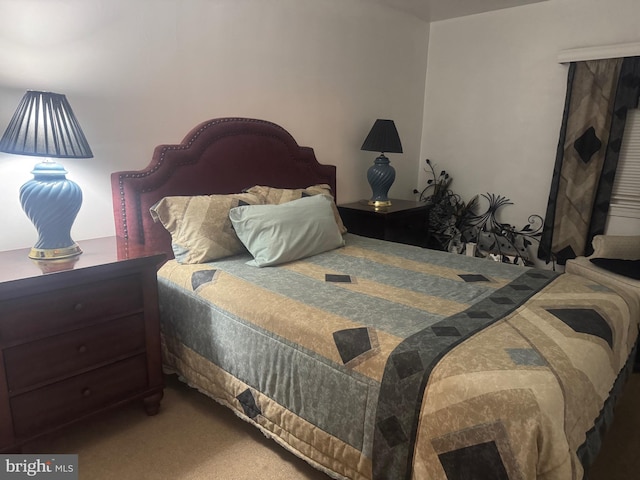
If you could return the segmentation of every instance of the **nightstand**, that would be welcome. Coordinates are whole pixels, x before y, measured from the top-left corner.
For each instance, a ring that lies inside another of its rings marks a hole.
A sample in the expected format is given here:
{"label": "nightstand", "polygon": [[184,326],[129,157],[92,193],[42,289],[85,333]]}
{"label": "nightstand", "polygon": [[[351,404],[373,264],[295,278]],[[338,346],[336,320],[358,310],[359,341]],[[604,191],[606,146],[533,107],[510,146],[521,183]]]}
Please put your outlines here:
{"label": "nightstand", "polygon": [[426,247],[428,239],[426,224],[428,206],[423,202],[391,199],[392,204],[387,207],[376,207],[368,205],[367,200],[346,204],[338,206],[339,213],[347,229],[351,233],[368,237]]}
{"label": "nightstand", "polygon": [[156,272],[165,255],[151,252],[115,237],[108,237],[79,242],[84,253],[74,259],[39,262],[27,258],[29,249],[0,252],[0,451],[15,451],[30,440],[87,417],[135,400],[142,400],[148,415],[157,414],[163,393],[158,302]]}

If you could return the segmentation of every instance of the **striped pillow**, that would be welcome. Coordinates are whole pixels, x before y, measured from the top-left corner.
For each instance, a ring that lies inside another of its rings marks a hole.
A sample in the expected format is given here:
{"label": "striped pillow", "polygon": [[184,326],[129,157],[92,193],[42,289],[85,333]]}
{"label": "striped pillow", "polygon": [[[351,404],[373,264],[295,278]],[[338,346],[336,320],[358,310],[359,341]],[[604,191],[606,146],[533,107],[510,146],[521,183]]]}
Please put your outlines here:
{"label": "striped pillow", "polygon": [[245,252],[245,247],[237,236],[229,218],[229,211],[233,208],[245,205],[256,205],[264,203],[262,198],[250,193],[192,196],[170,196],[162,199],[150,208],[151,215],[155,222],[161,222],[165,229],[172,235],[172,247],[176,260],[183,264],[193,264],[202,263]]}

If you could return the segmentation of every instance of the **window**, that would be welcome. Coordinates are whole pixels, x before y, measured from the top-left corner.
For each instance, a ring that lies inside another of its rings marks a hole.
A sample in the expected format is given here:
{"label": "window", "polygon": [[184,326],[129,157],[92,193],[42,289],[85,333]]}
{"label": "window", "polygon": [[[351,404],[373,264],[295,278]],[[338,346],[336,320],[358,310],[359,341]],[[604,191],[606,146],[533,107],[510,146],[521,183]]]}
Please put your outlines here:
{"label": "window", "polygon": [[614,217],[640,218],[640,109],[635,109],[628,112],[620,155],[615,177],[610,205],[609,216]]}

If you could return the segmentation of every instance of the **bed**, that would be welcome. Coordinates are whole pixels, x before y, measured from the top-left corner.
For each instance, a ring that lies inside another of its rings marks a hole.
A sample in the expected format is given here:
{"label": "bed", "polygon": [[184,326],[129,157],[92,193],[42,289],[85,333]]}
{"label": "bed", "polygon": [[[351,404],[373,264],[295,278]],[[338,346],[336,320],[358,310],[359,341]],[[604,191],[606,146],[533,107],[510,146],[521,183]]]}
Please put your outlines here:
{"label": "bed", "polygon": [[[158,270],[164,368],[224,405],[272,439],[329,476],[340,479],[581,479],[598,452],[602,434],[611,421],[613,406],[631,370],[638,336],[639,306],[604,285],[583,276],[511,265],[357,236],[344,231],[327,199],[337,199],[335,166],[319,164],[311,148],[300,146],[285,129],[265,120],[220,117],[194,127],[179,145],[158,145],[147,169],[112,173],[116,234],[130,243],[144,243],[172,257]],[[193,238],[184,224],[211,216],[218,217],[206,227],[225,235],[244,235],[241,249],[228,249],[227,254],[189,257],[198,246],[186,246]],[[324,248],[273,264],[257,263],[262,248],[289,252],[289,236],[308,230],[313,240],[325,234],[316,224],[326,225],[332,243]],[[286,224],[290,209],[303,205],[296,229],[278,230],[256,250],[251,236],[266,230],[264,221]],[[207,207],[192,206],[205,198],[217,200]],[[335,227],[341,240],[335,244]]]}

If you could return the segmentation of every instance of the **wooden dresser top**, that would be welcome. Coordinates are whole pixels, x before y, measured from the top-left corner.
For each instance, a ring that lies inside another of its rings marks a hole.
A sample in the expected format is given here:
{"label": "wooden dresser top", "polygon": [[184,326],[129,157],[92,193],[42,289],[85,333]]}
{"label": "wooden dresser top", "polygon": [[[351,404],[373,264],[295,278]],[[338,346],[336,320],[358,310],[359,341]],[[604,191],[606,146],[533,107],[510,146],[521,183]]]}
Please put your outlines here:
{"label": "wooden dresser top", "polygon": [[113,236],[80,241],[77,242],[83,251],[81,255],[69,259],[53,260],[33,260],[27,257],[31,248],[9,250],[0,252],[0,283],[12,282],[22,280],[31,280],[35,281],[46,276],[63,274],[75,271],[97,267],[107,269],[111,267],[116,268],[117,264],[129,260],[154,261],[159,264],[164,259],[164,255],[148,250],[142,245],[132,243],[122,238]]}

